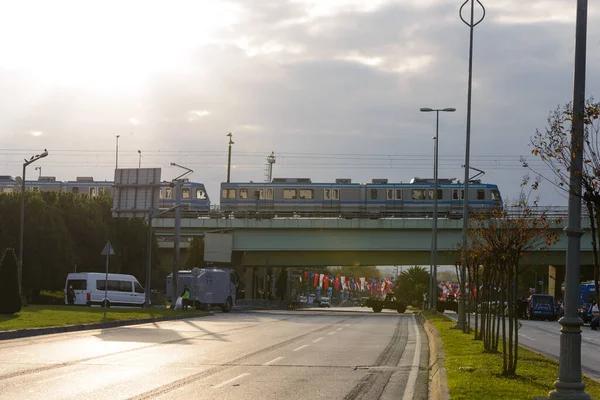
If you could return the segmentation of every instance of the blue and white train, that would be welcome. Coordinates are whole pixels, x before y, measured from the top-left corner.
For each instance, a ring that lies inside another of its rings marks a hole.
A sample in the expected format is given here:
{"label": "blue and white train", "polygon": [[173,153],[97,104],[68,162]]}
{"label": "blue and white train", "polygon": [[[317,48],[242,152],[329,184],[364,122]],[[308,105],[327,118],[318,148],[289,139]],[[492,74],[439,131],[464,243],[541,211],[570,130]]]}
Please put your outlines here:
{"label": "blue and white train", "polygon": [[[49,191],[80,194],[94,197],[106,193],[112,197],[113,191],[113,181],[94,181],[93,177],[77,177],[75,181],[57,181],[55,177],[46,177],[42,176],[37,180],[26,180],[25,185],[25,190],[38,191]],[[182,187],[182,205],[183,210],[201,213],[207,213],[210,209],[210,199],[203,184],[192,182],[185,180]],[[162,182],[159,197],[159,208],[165,209],[175,206],[174,187],[171,182]],[[12,176],[0,175],[0,193],[16,193],[20,191],[22,182],[21,178],[13,178]]]}
{"label": "blue and white train", "polygon": [[[308,178],[275,178],[272,182],[258,183],[221,183],[220,206],[221,212],[240,217],[257,215],[266,217],[281,216],[309,216],[320,215],[343,216],[405,217],[431,215],[434,205],[434,179],[413,178],[409,183],[391,183],[386,179],[374,179],[369,184],[352,183],[350,179],[336,179],[335,183],[314,183]],[[454,179],[438,179],[438,211],[441,216],[462,217],[464,185]],[[480,212],[504,206],[497,184],[484,184],[478,180],[470,181],[468,199],[470,212]]]}

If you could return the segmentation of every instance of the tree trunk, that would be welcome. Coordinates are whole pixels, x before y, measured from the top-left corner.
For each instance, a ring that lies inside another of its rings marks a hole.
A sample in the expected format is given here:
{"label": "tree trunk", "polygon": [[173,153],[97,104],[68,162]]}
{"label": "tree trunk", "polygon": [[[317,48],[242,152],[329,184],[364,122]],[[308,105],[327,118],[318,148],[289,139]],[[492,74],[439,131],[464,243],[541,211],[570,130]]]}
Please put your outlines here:
{"label": "tree trunk", "polygon": [[[597,239],[596,232],[597,231],[596,227],[600,226],[598,219],[600,217],[598,211],[600,207],[600,199],[598,199],[593,206],[590,201],[585,203],[588,207],[590,220],[592,239],[593,252],[594,274],[594,279],[596,299],[596,303],[600,305],[600,292],[599,287],[600,271],[600,267],[598,261]],[[594,218],[594,205],[596,208],[596,218]]]}
{"label": "tree trunk", "polygon": [[507,368],[508,370],[507,359],[507,354],[506,337],[505,314],[503,305],[504,301],[504,292],[502,289],[501,294],[501,305],[500,303],[501,310],[500,314],[502,318],[502,338],[503,360],[503,374],[506,374]]}
{"label": "tree trunk", "polygon": [[[519,342],[518,335],[519,325],[518,314],[517,310],[513,311],[515,335],[514,350],[514,355],[513,368],[512,373],[516,374],[518,360]],[[513,292],[514,299],[515,303],[514,304],[516,308],[517,292],[520,271],[518,262],[519,258],[517,258],[515,266],[515,284]]]}

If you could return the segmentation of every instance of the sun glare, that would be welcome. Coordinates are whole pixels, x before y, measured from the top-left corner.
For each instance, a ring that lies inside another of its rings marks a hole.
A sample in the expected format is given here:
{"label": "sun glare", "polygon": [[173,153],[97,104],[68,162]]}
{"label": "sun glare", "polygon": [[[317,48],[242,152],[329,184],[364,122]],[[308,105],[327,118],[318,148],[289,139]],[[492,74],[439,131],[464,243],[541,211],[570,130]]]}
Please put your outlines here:
{"label": "sun glare", "polygon": [[237,22],[238,10],[220,0],[191,1],[172,3],[153,1],[107,1],[99,2],[65,1],[32,1],[5,2],[0,17],[0,36],[6,39],[0,42],[0,67],[29,73],[51,86],[74,86],[102,90],[134,91],[140,89],[151,75],[157,72],[184,69],[187,59],[194,49],[218,39],[219,31]]}

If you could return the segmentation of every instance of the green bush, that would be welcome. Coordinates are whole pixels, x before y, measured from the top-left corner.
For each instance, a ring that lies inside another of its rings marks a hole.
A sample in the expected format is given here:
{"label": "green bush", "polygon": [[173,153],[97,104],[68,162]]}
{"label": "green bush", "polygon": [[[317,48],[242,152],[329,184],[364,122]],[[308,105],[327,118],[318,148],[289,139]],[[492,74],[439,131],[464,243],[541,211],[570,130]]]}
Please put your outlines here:
{"label": "green bush", "polygon": [[2,259],[0,262],[0,314],[14,314],[18,312],[22,309],[22,302],[19,290],[17,260],[13,248],[7,248],[4,252]]}
{"label": "green bush", "polygon": [[33,304],[44,305],[64,305],[64,291],[48,291],[42,290],[39,294],[34,300]]}

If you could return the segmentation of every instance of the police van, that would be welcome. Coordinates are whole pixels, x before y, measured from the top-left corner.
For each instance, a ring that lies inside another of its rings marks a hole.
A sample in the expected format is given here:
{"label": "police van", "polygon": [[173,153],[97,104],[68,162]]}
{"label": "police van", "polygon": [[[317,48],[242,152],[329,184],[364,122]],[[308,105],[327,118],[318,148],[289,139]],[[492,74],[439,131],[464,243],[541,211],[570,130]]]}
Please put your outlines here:
{"label": "police van", "polygon": [[107,300],[107,306],[143,306],[145,298],[144,289],[135,277],[131,275],[121,274],[108,274],[108,287],[106,287],[106,273],[82,272],[80,273],[69,273],[66,280],[65,289],[65,304],[68,304],[68,289],[72,287],[75,297],[74,305],[104,305],[104,301]]}

